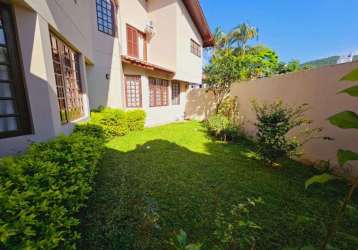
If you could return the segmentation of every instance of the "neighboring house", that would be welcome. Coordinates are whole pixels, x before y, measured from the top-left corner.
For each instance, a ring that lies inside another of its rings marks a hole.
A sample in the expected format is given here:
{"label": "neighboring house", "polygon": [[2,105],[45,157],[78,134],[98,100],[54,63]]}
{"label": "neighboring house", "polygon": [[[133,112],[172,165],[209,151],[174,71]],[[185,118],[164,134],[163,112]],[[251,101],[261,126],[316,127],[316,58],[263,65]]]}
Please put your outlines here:
{"label": "neighboring house", "polygon": [[105,106],[128,109],[141,108],[148,112],[147,126],[184,119],[184,113],[188,83],[201,84],[202,68],[202,48],[212,45],[213,39],[198,0],[5,0],[0,1],[0,155],[13,154],[24,150],[30,142],[46,140],[62,133],[67,134],[71,132],[75,124],[88,119],[90,108]]}

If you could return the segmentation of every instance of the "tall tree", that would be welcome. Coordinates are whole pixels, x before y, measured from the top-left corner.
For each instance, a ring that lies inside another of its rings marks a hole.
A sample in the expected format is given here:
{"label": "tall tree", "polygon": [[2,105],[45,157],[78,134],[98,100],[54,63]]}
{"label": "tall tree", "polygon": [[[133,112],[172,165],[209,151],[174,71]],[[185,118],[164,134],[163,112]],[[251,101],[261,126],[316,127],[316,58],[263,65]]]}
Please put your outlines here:
{"label": "tall tree", "polygon": [[228,38],[229,44],[235,48],[237,50],[242,53],[246,53],[245,52],[247,48],[247,43],[251,40],[258,38],[258,29],[255,27],[247,23],[242,23],[236,27],[228,34]]}

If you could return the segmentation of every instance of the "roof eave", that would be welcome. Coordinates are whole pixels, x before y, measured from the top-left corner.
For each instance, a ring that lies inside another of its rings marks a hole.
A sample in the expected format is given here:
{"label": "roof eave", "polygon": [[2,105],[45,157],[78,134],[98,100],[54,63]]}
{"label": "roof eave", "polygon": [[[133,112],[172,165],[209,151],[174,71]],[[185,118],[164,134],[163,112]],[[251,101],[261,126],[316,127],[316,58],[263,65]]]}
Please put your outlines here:
{"label": "roof eave", "polygon": [[199,0],[183,0],[183,2],[189,13],[192,19],[202,38],[203,42],[203,46],[204,48],[209,47],[213,47],[214,45],[214,38],[211,32],[203,11],[201,6],[199,2]]}

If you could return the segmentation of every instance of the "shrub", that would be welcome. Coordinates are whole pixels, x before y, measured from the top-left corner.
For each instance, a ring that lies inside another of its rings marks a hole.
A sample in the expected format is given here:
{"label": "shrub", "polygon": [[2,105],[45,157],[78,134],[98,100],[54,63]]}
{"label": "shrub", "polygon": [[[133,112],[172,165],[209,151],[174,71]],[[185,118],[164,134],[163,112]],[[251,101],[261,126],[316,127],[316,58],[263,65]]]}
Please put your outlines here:
{"label": "shrub", "polygon": [[75,217],[84,205],[89,193],[92,189],[92,185],[96,170],[96,165],[102,156],[103,148],[103,142],[94,137],[80,133],[75,133],[70,136],[61,136],[47,143],[33,144],[23,156],[17,157],[11,157],[0,159],[0,249],[75,249],[75,241],[79,238],[79,234],[75,231],[75,226],[79,224],[79,220]]}
{"label": "shrub", "polygon": [[[305,113],[308,109],[307,103],[296,107],[285,106],[282,101],[277,101],[271,104],[265,103],[261,105],[254,100],[252,103],[253,109],[256,113],[257,122],[255,124],[257,131],[258,149],[264,161],[272,165],[278,159],[286,156],[289,157],[297,156],[301,154],[299,148],[306,142],[311,139],[314,133],[321,131],[321,129],[312,129],[308,126],[313,122],[305,117]],[[289,136],[288,133],[295,128],[303,128],[302,132],[297,131],[297,136]],[[304,141],[302,143],[298,138],[298,136]]]}
{"label": "shrub", "polygon": [[232,122],[226,116],[218,114],[211,117],[206,121],[206,126],[211,134],[213,134],[215,137],[225,141],[229,140],[233,140],[237,138],[238,136],[238,126],[237,126]]}
{"label": "shrub", "polygon": [[105,108],[98,112],[92,112],[91,115],[91,119],[90,123],[94,124],[101,127],[103,130],[106,137],[121,136],[122,136],[128,133],[128,125],[126,117],[126,112],[118,109]]}
{"label": "shrub", "polygon": [[86,122],[88,123],[84,123],[78,124],[76,125],[74,130],[73,133],[76,134],[78,133],[94,137],[101,140],[105,140],[106,139],[103,128],[102,127],[92,123]]}
{"label": "shrub", "polygon": [[220,105],[218,109],[218,114],[225,116],[225,117],[229,118],[230,121],[235,122],[237,121],[238,111],[238,104],[237,97],[228,97],[224,98]]}
{"label": "shrub", "polygon": [[146,113],[142,110],[129,110],[131,111],[127,111],[127,120],[129,131],[139,131],[144,129],[145,123]]}

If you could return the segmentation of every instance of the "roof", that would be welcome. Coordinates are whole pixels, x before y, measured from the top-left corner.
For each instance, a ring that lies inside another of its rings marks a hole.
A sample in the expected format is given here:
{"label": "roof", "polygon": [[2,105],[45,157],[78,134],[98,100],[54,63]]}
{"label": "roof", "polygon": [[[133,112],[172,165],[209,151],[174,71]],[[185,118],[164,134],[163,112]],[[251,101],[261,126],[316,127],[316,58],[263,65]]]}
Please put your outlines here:
{"label": "roof", "polygon": [[175,74],[175,72],[169,69],[153,64],[133,57],[122,55],[121,58],[122,58],[122,62],[132,65],[140,67],[151,71],[155,71],[161,73],[167,74],[169,77],[173,77]]}
{"label": "roof", "polygon": [[203,40],[203,46],[206,47],[210,47],[214,46],[214,38],[211,32],[208,24],[203,11],[200,4],[199,0],[183,0],[183,2],[187,9],[193,21],[201,36]]}

